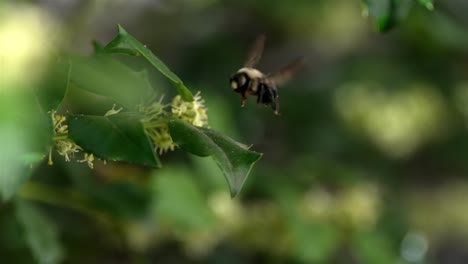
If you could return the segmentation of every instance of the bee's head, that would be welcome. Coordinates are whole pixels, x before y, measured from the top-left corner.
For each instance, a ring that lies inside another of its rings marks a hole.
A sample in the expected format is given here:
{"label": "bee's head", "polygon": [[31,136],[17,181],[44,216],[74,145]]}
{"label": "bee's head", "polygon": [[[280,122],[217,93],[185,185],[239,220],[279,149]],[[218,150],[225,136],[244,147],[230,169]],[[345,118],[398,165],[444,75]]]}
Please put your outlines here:
{"label": "bee's head", "polygon": [[235,73],[230,79],[230,83],[231,87],[234,91],[238,91],[246,86],[248,82],[248,79],[245,73]]}

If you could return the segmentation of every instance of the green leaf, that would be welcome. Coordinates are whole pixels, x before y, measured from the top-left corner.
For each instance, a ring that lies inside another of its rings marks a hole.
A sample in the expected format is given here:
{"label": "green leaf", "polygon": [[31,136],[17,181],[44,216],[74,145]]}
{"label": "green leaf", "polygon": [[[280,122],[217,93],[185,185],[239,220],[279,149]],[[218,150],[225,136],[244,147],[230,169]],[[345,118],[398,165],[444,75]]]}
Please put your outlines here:
{"label": "green leaf", "polygon": [[177,90],[178,94],[181,95],[182,99],[186,101],[193,101],[193,95],[189,90],[183,83],[179,77],[175,74],[157,57],[144,45],[127,33],[125,29],[119,25],[118,28],[118,34],[105,48],[106,51],[110,53],[121,53],[132,56],[141,55],[148,61],[158,70],[171,81],[173,85]]}
{"label": "green leaf", "polygon": [[95,58],[79,59],[74,59],[72,62],[71,81],[78,87],[82,89],[93,93],[111,98],[128,109],[133,109],[137,105],[142,103],[151,94],[152,90],[146,71],[136,72],[120,62],[108,55],[101,55]]}
{"label": "green leaf", "polygon": [[420,4],[427,8],[427,9],[431,11],[435,9],[434,8],[433,1],[431,0],[418,0]]}
{"label": "green leaf", "polygon": [[92,43],[94,50],[94,54],[96,55],[100,55],[105,54],[104,46],[97,41],[95,40],[94,39]]}
{"label": "green leaf", "polygon": [[177,119],[171,119],[168,124],[171,136],[176,144],[178,144],[181,148],[198,156],[212,156],[222,171],[225,176],[230,188],[231,196],[235,197],[242,187],[249,173],[255,162],[261,158],[262,154],[250,150],[245,146],[223,135],[209,129],[196,127]]}
{"label": "green leaf", "polygon": [[120,105],[118,106],[116,105],[116,101],[111,98],[93,93],[83,89],[81,89],[74,84],[71,84],[67,92],[67,107],[69,107],[69,113],[73,114],[98,115],[101,116],[108,112],[112,108],[116,109],[120,109]]}
{"label": "green leaf", "polygon": [[69,123],[69,136],[88,153],[92,153],[98,157],[107,160],[129,162],[154,167],[161,167],[160,163],[153,151],[152,147],[140,121],[141,116],[136,113],[119,113],[109,116],[103,116],[81,115],[70,116]]}
{"label": "green leaf", "polygon": [[22,200],[17,200],[16,205],[16,217],[22,228],[27,242],[34,256],[39,263],[45,263],[49,264],[56,263],[60,263],[63,259],[64,255],[64,251],[58,237],[58,233],[53,223],[39,210],[31,204]]}
{"label": "green leaf", "polygon": [[368,15],[374,18],[377,31],[382,32],[386,32],[393,28],[397,24],[406,17],[409,10],[412,4],[412,0],[362,0],[363,14],[367,16]]}
{"label": "green leaf", "polygon": [[64,97],[68,87],[70,79],[71,66],[71,62],[67,59],[54,63],[49,70],[47,75],[37,91],[36,94],[38,101],[41,106],[44,113],[45,113],[51,110],[56,110],[61,103]]}

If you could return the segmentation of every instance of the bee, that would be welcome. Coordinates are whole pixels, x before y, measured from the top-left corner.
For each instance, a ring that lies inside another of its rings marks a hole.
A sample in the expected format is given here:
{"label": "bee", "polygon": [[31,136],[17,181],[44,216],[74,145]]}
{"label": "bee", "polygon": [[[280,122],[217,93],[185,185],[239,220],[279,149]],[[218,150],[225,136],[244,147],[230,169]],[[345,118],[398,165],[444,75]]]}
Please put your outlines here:
{"label": "bee", "polygon": [[262,55],[266,38],[264,35],[258,36],[251,49],[246,61],[241,69],[231,76],[230,80],[230,84],[233,90],[241,95],[241,107],[245,107],[248,96],[257,96],[257,104],[270,105],[275,114],[279,116],[279,98],[277,88],[278,85],[282,85],[292,77],[304,64],[304,58],[300,57],[284,67],[277,71],[272,73],[266,74],[255,68]]}

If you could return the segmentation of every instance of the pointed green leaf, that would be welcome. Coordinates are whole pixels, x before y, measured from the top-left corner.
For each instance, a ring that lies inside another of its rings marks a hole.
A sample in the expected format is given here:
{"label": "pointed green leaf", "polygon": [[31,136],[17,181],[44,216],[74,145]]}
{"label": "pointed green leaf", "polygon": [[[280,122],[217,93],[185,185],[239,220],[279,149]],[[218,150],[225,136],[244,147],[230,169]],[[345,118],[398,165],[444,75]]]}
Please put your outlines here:
{"label": "pointed green leaf", "polygon": [[141,116],[135,113],[120,113],[109,116],[103,116],[81,115],[70,116],[69,123],[69,134],[70,138],[83,148],[85,152],[92,153],[98,157],[106,160],[119,161],[144,165],[154,167],[161,167],[160,163],[158,159],[155,155],[149,140],[140,122]]}
{"label": "pointed green leaf", "polygon": [[212,130],[193,126],[180,120],[174,119],[168,122],[171,135],[175,143],[179,145],[181,148],[198,156],[212,156],[224,174],[229,185],[232,198],[236,196],[242,187],[253,165],[261,158],[262,154],[250,150],[245,146],[227,137]]}
{"label": "pointed green leaf", "polygon": [[108,55],[102,55],[95,58],[83,59],[76,59],[72,60],[71,81],[78,87],[82,89],[93,93],[111,98],[128,109],[132,109],[137,105],[143,102],[152,91],[146,72],[136,72]]}
{"label": "pointed green leaf", "polygon": [[53,223],[37,208],[25,201],[21,200],[17,200],[16,205],[16,217],[22,228],[26,241],[38,263],[47,263],[45,264],[60,263],[63,259],[64,255],[64,251],[58,237],[58,233]]}
{"label": "pointed green leaf", "polygon": [[157,57],[144,45],[127,33],[125,29],[119,25],[118,30],[118,34],[115,39],[110,42],[105,48],[106,51],[110,53],[121,53],[133,56],[141,55],[155,67],[159,71],[171,81],[173,85],[181,96],[183,100],[188,101],[193,101],[193,95],[189,90],[183,83],[179,77],[175,74]]}

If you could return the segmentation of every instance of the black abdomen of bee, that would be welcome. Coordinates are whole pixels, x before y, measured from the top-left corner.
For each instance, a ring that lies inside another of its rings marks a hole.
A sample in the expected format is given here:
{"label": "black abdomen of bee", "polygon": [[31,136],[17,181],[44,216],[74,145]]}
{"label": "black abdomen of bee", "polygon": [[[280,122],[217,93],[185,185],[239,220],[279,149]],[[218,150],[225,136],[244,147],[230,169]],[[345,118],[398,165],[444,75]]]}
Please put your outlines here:
{"label": "black abdomen of bee", "polygon": [[277,114],[278,110],[278,94],[276,88],[276,87],[261,83],[258,88],[259,88],[257,94],[257,102],[258,104],[271,105],[272,108]]}

